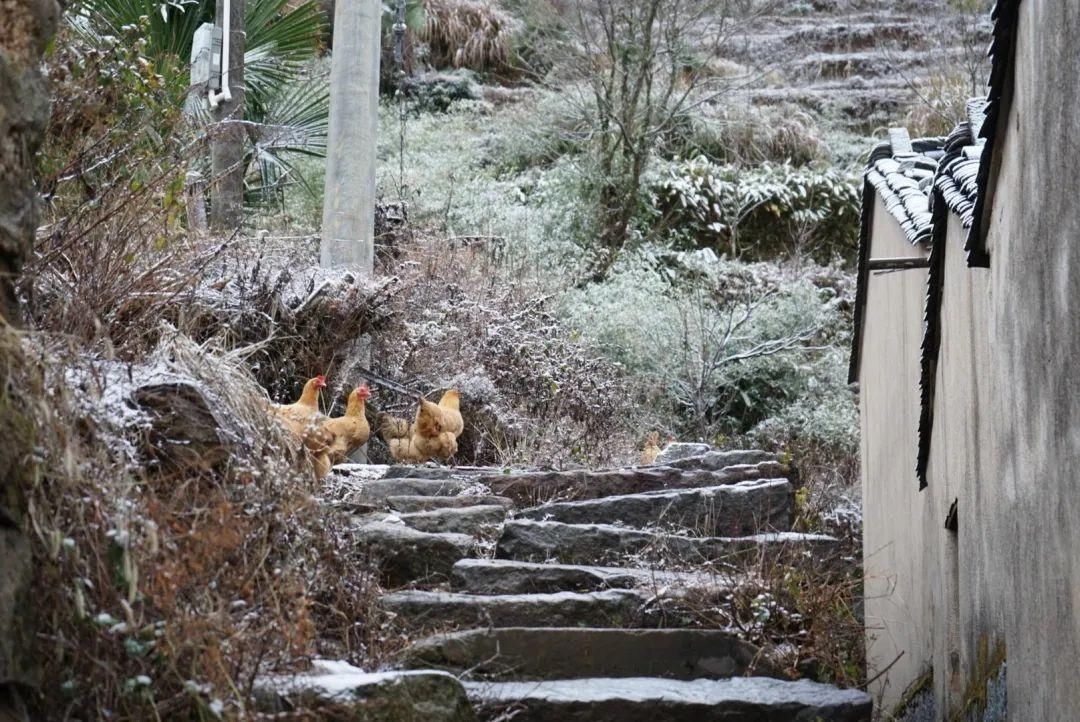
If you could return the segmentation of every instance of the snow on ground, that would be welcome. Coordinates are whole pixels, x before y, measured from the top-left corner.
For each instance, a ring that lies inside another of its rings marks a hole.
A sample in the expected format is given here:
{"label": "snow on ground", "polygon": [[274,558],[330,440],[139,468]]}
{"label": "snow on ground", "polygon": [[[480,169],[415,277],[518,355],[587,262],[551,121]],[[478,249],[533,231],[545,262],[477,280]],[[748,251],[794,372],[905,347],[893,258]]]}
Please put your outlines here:
{"label": "snow on ground", "polygon": [[302,691],[314,692],[325,698],[338,699],[348,699],[356,696],[363,689],[394,683],[410,676],[423,676],[442,675],[453,678],[449,673],[428,670],[412,672],[407,671],[395,672],[367,672],[344,661],[316,659],[310,672],[292,675],[275,675],[263,677],[256,682],[256,686],[263,690],[276,692],[285,695]]}

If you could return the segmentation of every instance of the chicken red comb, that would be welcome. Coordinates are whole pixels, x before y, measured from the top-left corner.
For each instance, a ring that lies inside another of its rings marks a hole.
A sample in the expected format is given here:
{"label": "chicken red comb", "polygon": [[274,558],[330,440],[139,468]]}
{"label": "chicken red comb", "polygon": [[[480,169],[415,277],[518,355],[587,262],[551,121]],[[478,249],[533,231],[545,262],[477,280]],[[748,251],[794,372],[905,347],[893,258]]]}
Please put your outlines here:
{"label": "chicken red comb", "polygon": [[321,374],[315,377],[316,381],[319,386],[326,387],[326,377]]}

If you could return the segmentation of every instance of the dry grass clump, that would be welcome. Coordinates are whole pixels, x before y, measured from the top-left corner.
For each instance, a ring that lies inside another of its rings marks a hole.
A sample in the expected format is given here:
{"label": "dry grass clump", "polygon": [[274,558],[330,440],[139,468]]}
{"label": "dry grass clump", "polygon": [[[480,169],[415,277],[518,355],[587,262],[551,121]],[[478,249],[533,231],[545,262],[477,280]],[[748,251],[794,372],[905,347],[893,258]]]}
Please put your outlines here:
{"label": "dry grass clump", "polygon": [[801,165],[824,159],[828,153],[816,120],[803,110],[787,106],[757,106],[736,100],[709,108],[703,113],[689,114],[677,128],[675,137],[671,143],[673,153],[687,157],[702,154],[714,161],[739,165],[751,165],[766,161],[785,162]]}
{"label": "dry grass clump", "polygon": [[430,58],[436,66],[472,69],[479,72],[497,72],[510,70],[514,38],[523,28],[520,22],[491,0],[424,0],[425,22],[418,34],[419,39],[430,46]]}
{"label": "dry grass clump", "polygon": [[[235,355],[213,352],[174,332],[143,363],[127,364],[84,354],[36,334],[23,340],[24,354],[37,362],[14,372],[7,383],[35,409],[37,446],[35,481],[29,493],[37,572],[36,591],[41,618],[42,693],[33,703],[36,718],[171,719],[244,718],[248,711],[254,678],[269,671],[294,668],[316,654],[340,656],[367,667],[380,661],[388,644],[373,603],[379,591],[375,569],[350,545],[345,519],[315,503],[309,467],[265,414],[266,397]],[[203,414],[173,413],[169,402],[201,407]],[[173,449],[161,439],[184,441]]]}
{"label": "dry grass clump", "polygon": [[95,202],[53,203],[53,222],[42,230],[20,285],[30,326],[40,331],[63,335],[93,351],[127,361],[138,361],[159,342],[162,319],[200,343],[210,342],[223,350],[244,349],[247,366],[276,401],[295,400],[305,379],[320,373],[330,376],[337,392],[356,380],[337,376],[357,354],[359,339],[385,321],[384,307],[394,287],[345,272],[319,269],[315,240],[279,242],[238,237],[208,241],[194,240],[174,218],[177,209],[161,203],[169,175],[162,175],[158,182],[132,193],[104,191]]}
{"label": "dry grass clump", "polygon": [[361,355],[364,336],[391,322],[396,284],[393,278],[376,280],[345,271],[319,268],[317,244],[313,241],[245,239],[227,243],[206,267],[197,285],[167,317],[200,343],[210,341],[226,349],[245,349],[246,366],[276,401],[294,401],[307,378],[320,373],[328,375],[332,397],[336,397],[359,381],[349,372]]}
{"label": "dry grass clump", "polygon": [[738,582],[691,590],[674,602],[668,612],[688,619],[696,626],[725,629],[761,647],[771,662],[791,678],[805,677],[848,687],[862,686],[866,677],[865,639],[861,613],[862,584],[857,555],[849,560],[848,552],[854,550],[845,542],[840,550],[828,560],[793,559],[785,553],[762,553],[751,564],[738,564],[736,570],[725,564],[724,576]]}
{"label": "dry grass clump", "polygon": [[924,137],[945,136],[952,132],[957,124],[966,118],[966,102],[974,95],[969,80],[961,73],[950,73],[938,75],[931,75],[918,84],[911,84],[917,99],[904,118],[904,123],[913,137]]}
{"label": "dry grass clump", "polygon": [[497,239],[475,238],[468,242],[426,238],[398,248],[396,259],[386,258],[387,272],[396,272],[400,286],[392,302],[397,323],[375,334],[373,354],[381,374],[428,393],[452,386],[462,390],[462,412],[468,422],[460,440],[456,463],[537,465],[559,467],[576,464],[602,464],[633,461],[642,410],[635,403],[632,385],[619,367],[591,352],[585,344],[573,338],[548,307],[555,302],[523,283],[502,282],[496,273]]}

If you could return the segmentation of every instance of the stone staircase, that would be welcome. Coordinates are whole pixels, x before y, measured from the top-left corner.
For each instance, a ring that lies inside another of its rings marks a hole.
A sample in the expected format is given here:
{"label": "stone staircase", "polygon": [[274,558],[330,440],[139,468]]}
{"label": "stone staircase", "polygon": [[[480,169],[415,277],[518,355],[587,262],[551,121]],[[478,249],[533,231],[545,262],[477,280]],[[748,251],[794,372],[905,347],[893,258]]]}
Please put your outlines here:
{"label": "stone staircase", "polygon": [[[870,720],[872,703],[865,694],[804,680],[791,681],[754,645],[725,630],[704,627],[688,602],[696,593],[718,594],[744,582],[762,555],[786,564],[829,564],[838,541],[828,536],[793,533],[794,492],[788,467],[764,452],[721,452],[675,444],[653,466],[620,470],[516,473],[474,468],[337,467],[327,493],[333,504],[356,514],[356,536],[376,557],[390,591],[379,603],[416,641],[400,656],[401,684],[413,706],[385,717],[369,712],[363,719],[517,720],[584,721],[688,720],[705,721]],[[385,708],[387,673],[373,675],[337,668],[275,688],[276,712],[313,689],[348,689],[352,700],[375,699]],[[451,674],[470,704],[447,697]],[[437,689],[426,702],[415,688]]]}

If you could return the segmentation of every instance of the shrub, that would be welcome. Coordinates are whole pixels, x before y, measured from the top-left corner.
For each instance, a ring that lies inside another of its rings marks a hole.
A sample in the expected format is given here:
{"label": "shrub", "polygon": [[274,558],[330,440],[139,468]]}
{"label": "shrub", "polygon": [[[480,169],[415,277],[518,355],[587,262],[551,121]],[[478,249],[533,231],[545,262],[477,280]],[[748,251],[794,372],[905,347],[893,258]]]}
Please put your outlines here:
{"label": "shrub", "polygon": [[838,348],[832,348],[822,354],[811,367],[798,369],[808,380],[799,396],[770,416],[755,424],[749,433],[756,443],[772,448],[788,448],[794,445],[812,447],[836,458],[857,458],[860,433],[857,410],[844,371],[846,363],[845,352]]}
{"label": "shrub", "polygon": [[930,76],[920,83],[916,90],[919,100],[911,106],[904,119],[904,123],[913,137],[928,137],[949,135],[960,121],[966,118],[966,106],[968,99],[973,96],[969,80],[961,73],[950,73]]}
{"label": "shrub", "polygon": [[[586,149],[590,133],[589,110],[561,93],[541,92],[532,101],[523,103],[507,111],[508,121],[501,132],[492,139],[487,151],[489,162],[501,173],[521,173],[533,168],[548,168],[564,156],[578,156]],[[538,125],[534,122],[537,117],[545,120]]]}
{"label": "shrub", "polygon": [[[527,282],[495,284],[488,270],[493,259],[481,238],[475,245],[420,238],[415,243],[401,248],[393,269],[403,285],[394,298],[395,324],[374,335],[375,355],[381,375],[412,384],[417,390],[429,393],[452,386],[462,390],[462,413],[469,421],[459,442],[458,463],[537,465],[560,468],[572,464],[601,464],[622,461],[632,448],[637,419],[632,401],[633,387],[623,372],[580,340],[554,315],[554,301]],[[382,408],[406,415],[415,407],[410,399],[401,399],[399,404]]]}
{"label": "shrub", "polygon": [[649,400],[661,425],[702,441],[745,434],[767,418],[788,413],[795,415],[801,403],[812,403],[814,391],[843,370],[843,358],[831,348],[844,343],[845,309],[850,302],[850,283],[832,284],[829,274],[812,275],[763,264],[749,265],[719,261],[709,252],[692,253],[641,253],[620,263],[608,282],[592,285],[567,296],[562,310],[584,337],[656,390],[656,397]]}
{"label": "shrub", "polygon": [[545,77],[565,55],[565,45],[568,34],[564,17],[568,6],[567,0],[503,0],[503,4],[510,13],[522,22],[522,30],[514,35],[513,54],[513,66],[532,78],[537,79]]}
{"label": "shrub", "polygon": [[466,100],[480,100],[482,95],[476,74],[466,68],[451,72],[422,74],[409,78],[406,83],[406,93],[411,111],[422,113],[435,113],[447,111],[454,102]]}
{"label": "shrub", "polygon": [[701,157],[668,167],[653,183],[653,230],[687,247],[729,248],[733,257],[765,258],[783,254],[794,257],[809,256],[821,262],[829,262],[836,256],[852,261],[857,241],[860,200],[858,179],[853,175],[833,170],[822,171],[807,167],[797,168],[789,164],[764,164],[753,170],[717,165]]}
{"label": "shrub", "polygon": [[[582,229],[588,209],[583,207],[579,191],[583,174],[576,157],[561,157],[543,170],[533,168],[518,175],[505,171],[497,164],[499,139],[513,132],[524,132],[527,115],[520,115],[517,108],[492,109],[459,101],[444,115],[422,114],[409,122],[406,131],[405,195],[411,224],[441,239],[474,239],[491,250],[491,261],[481,266],[496,279],[509,283],[524,278],[537,281],[544,289],[557,288],[578,274],[588,237]],[[378,191],[382,196],[397,199],[399,190],[397,171],[397,137],[380,134],[379,157],[394,159],[379,168]],[[383,117],[391,123],[391,107],[383,107]]]}

